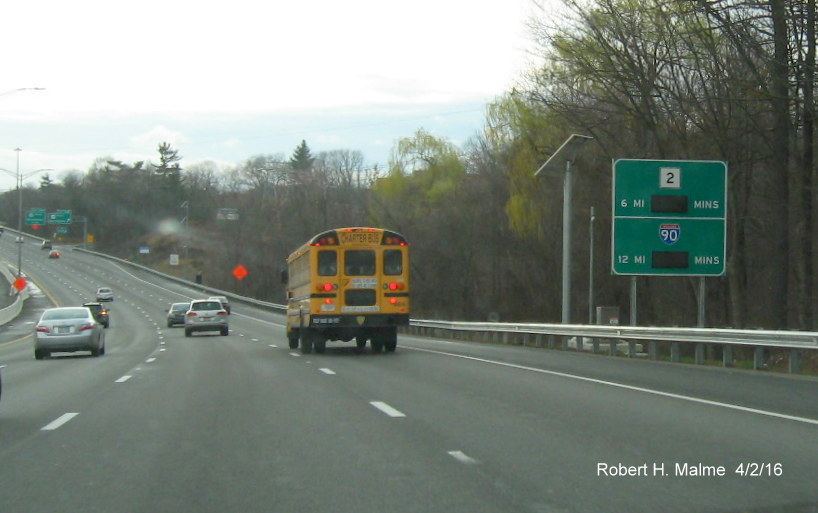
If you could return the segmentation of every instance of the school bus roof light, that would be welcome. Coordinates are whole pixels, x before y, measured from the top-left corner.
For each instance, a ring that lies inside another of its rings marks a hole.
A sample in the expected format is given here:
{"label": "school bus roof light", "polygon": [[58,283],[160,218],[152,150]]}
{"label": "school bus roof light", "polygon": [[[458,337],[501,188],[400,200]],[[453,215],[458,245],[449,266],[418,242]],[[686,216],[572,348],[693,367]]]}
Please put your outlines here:
{"label": "school bus roof light", "polygon": [[397,245],[404,246],[408,245],[404,237],[394,232],[388,231],[384,231],[382,242],[383,245]]}
{"label": "school bus roof light", "polygon": [[335,238],[331,237],[323,237],[314,242],[309,245],[314,246],[330,246],[337,245],[337,241]]}

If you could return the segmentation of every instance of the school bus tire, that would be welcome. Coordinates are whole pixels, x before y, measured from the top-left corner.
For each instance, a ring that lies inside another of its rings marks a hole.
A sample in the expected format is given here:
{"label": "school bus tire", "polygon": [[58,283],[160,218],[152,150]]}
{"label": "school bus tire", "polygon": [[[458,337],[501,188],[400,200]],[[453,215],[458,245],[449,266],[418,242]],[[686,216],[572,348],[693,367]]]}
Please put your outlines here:
{"label": "school bus tire", "polygon": [[299,346],[299,336],[298,331],[293,330],[287,332],[288,343],[290,349],[297,349]]}
{"label": "school bus tire", "polygon": [[393,352],[396,350],[397,342],[397,332],[395,328],[392,328],[384,337],[384,347],[386,352]]}
{"label": "school bus tire", "polygon": [[309,329],[300,330],[300,350],[302,354],[308,354],[312,353],[313,347],[313,335]]}
{"label": "school bus tire", "polygon": [[324,354],[326,347],[326,340],[320,335],[315,335],[313,341],[313,348],[315,353],[320,354]]}
{"label": "school bus tire", "polygon": [[377,334],[372,337],[370,341],[371,348],[373,353],[381,353],[384,347],[384,343],[383,338]]}

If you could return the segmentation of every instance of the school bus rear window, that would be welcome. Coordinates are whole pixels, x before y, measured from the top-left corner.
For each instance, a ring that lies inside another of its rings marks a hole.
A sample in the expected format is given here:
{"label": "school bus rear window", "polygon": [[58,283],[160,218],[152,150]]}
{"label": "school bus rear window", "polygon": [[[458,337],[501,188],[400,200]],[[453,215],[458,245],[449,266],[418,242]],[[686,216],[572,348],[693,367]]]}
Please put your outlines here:
{"label": "school bus rear window", "polygon": [[335,250],[322,250],[318,252],[318,274],[321,276],[335,276],[337,273],[337,254]]}
{"label": "school bus rear window", "polygon": [[383,273],[386,275],[399,275],[403,273],[402,252],[399,250],[385,250],[383,253]]}
{"label": "school bus rear window", "polygon": [[347,250],[344,255],[345,263],[344,271],[346,275],[353,276],[370,276],[375,274],[375,252],[372,250]]}

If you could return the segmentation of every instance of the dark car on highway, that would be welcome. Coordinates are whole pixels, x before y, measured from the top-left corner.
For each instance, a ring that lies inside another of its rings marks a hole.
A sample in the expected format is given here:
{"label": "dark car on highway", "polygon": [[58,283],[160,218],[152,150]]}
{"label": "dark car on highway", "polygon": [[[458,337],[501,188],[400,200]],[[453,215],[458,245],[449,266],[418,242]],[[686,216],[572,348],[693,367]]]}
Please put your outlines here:
{"label": "dark car on highway", "polygon": [[110,324],[110,319],[109,310],[105,306],[98,302],[89,302],[82,305],[90,309],[96,320],[104,326],[104,328],[108,328]]}
{"label": "dark car on highway", "polygon": [[167,326],[171,327],[175,325],[184,325],[185,321],[185,315],[189,309],[190,303],[188,302],[178,302],[172,304],[167,312]]}

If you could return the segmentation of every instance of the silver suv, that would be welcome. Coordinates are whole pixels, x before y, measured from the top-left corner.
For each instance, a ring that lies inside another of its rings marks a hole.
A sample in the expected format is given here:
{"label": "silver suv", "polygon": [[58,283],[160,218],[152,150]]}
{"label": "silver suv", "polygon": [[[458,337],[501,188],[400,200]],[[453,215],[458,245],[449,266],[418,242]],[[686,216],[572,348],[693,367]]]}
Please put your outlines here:
{"label": "silver suv", "polygon": [[222,336],[227,336],[229,333],[228,314],[219,300],[208,299],[206,300],[195,300],[191,301],[190,306],[185,314],[184,325],[186,337],[190,337],[194,331],[219,331]]}

